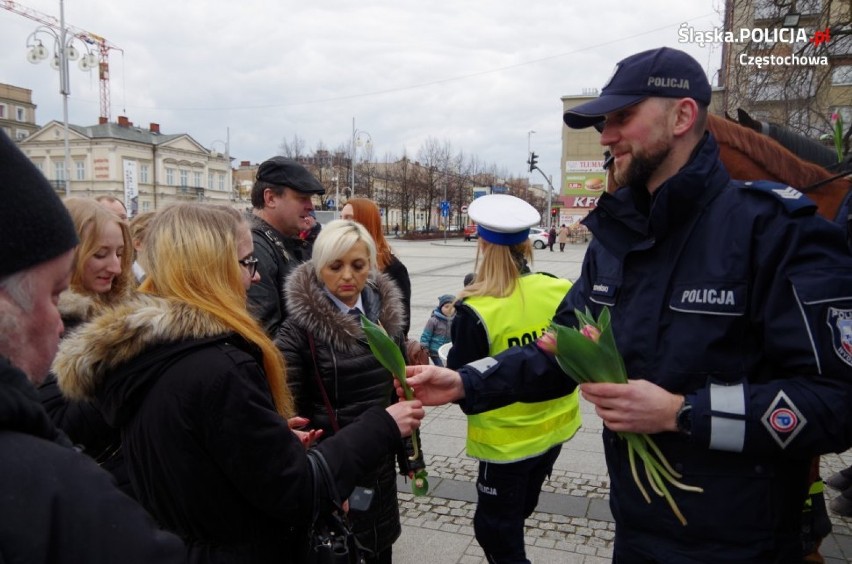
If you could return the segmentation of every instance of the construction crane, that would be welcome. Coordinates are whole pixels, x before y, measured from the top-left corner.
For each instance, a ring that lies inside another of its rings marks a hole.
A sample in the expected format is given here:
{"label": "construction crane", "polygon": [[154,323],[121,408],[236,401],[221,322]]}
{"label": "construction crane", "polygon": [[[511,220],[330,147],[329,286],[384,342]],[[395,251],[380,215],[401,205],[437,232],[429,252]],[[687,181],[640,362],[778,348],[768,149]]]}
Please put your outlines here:
{"label": "construction crane", "polygon": [[[108,123],[111,117],[110,102],[109,63],[109,50],[115,50],[123,53],[123,50],[99,35],[75,27],[66,23],[65,28],[66,33],[81,40],[88,45],[96,46],[98,53],[98,62],[100,101],[100,123]],[[11,0],[0,0],[0,7],[35,21],[57,32],[61,32],[62,26],[56,18],[24,6]]]}

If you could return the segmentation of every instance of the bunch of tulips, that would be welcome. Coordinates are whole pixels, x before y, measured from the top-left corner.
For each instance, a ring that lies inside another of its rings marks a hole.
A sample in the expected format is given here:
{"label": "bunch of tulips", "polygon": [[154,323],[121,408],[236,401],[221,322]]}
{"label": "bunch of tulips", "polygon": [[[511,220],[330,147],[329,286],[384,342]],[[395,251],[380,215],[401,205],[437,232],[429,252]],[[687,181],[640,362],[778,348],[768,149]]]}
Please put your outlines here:
{"label": "bunch of tulips", "polygon": [[[553,324],[549,335],[542,344],[542,348],[555,354],[555,358],[562,370],[579,384],[593,382],[624,383],[628,381],[623,360],[617,349],[611,326],[611,314],[605,306],[598,319],[594,319],[588,309],[585,313],[575,310],[580,329]],[[689,492],[702,493],[702,488],[686,485],[678,480],[683,476],[675,471],[650,436],[644,433],[618,432],[619,436],[627,442],[629,462],[633,479],[647,503],[651,503],[651,498],[640,477],[636,462],[637,457],[641,461],[647,482],[654,493],[666,500],[674,513],[684,526],[687,522],[670,493],[667,484]],[[555,344],[550,339],[555,338]]]}

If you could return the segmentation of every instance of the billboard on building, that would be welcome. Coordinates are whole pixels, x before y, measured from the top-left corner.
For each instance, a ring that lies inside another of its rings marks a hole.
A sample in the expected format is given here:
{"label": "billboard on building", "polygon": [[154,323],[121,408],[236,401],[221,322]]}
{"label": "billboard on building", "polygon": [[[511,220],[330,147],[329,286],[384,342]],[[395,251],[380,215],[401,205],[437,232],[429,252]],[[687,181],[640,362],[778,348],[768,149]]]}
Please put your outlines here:
{"label": "billboard on building", "polygon": [[562,191],[560,195],[560,201],[565,208],[594,208],[598,198],[605,190],[606,182],[606,173],[603,168],[604,160],[584,160],[580,161],[566,161]]}
{"label": "billboard on building", "polygon": [[135,217],[138,212],[138,202],[137,161],[128,159],[123,160],[124,184],[124,197],[125,207],[128,213],[128,217]]}

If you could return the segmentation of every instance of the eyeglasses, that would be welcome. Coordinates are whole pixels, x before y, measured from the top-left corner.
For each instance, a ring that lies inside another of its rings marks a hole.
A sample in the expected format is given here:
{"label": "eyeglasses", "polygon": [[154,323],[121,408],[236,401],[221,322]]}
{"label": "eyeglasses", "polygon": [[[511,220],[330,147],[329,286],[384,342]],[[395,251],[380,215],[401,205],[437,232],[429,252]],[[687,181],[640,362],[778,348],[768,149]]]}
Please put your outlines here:
{"label": "eyeglasses", "polygon": [[242,259],[238,260],[239,264],[247,268],[249,272],[252,277],[256,274],[257,270],[257,266],[259,261],[256,257],[249,257]]}

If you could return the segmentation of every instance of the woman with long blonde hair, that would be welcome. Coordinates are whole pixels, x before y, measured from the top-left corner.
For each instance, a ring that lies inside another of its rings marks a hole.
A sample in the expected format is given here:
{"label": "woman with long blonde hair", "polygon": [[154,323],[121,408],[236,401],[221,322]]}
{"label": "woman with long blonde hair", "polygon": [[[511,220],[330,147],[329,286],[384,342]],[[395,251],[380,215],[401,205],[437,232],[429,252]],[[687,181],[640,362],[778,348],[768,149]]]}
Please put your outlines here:
{"label": "woman with long blonde hair", "polygon": [[[69,198],[64,203],[73,221],[80,243],[75,249],[69,287],[59,295],[58,305],[66,335],[82,324],[129,299],[132,291],[133,279],[131,270],[132,248],[128,226],[114,213],[93,199]],[[75,444],[82,446],[85,453],[100,463],[102,467],[114,475],[119,486],[125,493],[132,494],[120,447],[120,433],[105,422],[99,405],[95,402],[73,402],[64,397],[58,386],[54,375],[50,374],[39,389],[40,401],[56,426],[62,429]]]}
{"label": "woman with long blonde hair", "polygon": [[[548,327],[559,305],[571,286],[570,282],[547,274],[530,272],[532,249],[529,239],[529,228],[540,223],[540,214],[526,202],[511,195],[489,195],[476,199],[469,207],[470,218],[478,224],[479,246],[476,271],[473,282],[459,293],[455,316],[451,325],[452,345],[446,364],[452,370],[485,357],[494,356],[510,348],[535,341]],[[577,391],[564,397],[537,403],[518,402],[493,410],[468,416],[467,454],[479,460],[479,473],[477,481],[478,501],[474,517],[474,533],[489,562],[527,562],[524,543],[524,523],[536,507],[543,482],[551,472],[563,442],[571,438],[581,424]]]}
{"label": "woman with long blonde hair", "polygon": [[[143,251],[147,274],[136,298],[83,327],[64,342],[54,365],[64,392],[72,398],[101,400],[109,423],[121,428],[133,488],[138,499],[163,527],[177,534],[189,544],[189,562],[234,562],[271,563],[291,562],[304,542],[313,507],[312,477],[303,445],[287,424],[294,410],[281,355],[246,308],[246,289],[259,281],[250,230],[244,218],[233,209],[197,204],[180,204],[160,211],[150,224]],[[419,401],[368,410],[357,424],[318,446],[332,470],[338,490],[347,497],[361,476],[386,456],[417,425],[424,414]]]}

